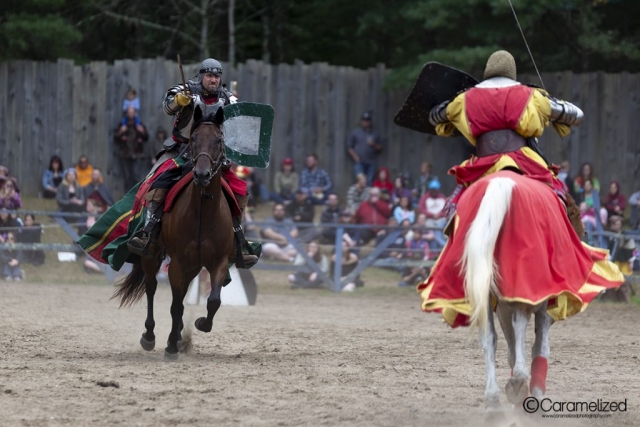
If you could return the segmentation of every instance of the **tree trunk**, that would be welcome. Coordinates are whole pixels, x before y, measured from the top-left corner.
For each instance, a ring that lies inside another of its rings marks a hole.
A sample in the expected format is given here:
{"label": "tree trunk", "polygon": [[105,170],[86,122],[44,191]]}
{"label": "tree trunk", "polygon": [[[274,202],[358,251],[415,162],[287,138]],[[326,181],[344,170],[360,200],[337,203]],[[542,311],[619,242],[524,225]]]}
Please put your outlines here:
{"label": "tree trunk", "polygon": [[228,53],[228,60],[231,66],[235,66],[236,58],[235,30],[235,0],[229,0],[228,13],[228,29],[229,33],[228,36],[229,40]]}
{"label": "tree trunk", "polygon": [[200,46],[200,59],[203,60],[209,57],[208,34],[209,15],[208,17],[209,1],[211,0],[201,0],[201,10],[200,8],[201,16],[201,23]]}

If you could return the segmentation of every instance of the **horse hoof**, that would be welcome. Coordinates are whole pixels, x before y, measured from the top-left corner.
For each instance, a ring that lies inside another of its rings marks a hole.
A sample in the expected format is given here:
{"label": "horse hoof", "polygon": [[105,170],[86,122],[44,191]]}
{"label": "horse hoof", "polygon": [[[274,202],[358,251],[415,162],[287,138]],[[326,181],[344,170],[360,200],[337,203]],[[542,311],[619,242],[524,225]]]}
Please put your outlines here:
{"label": "horse hoof", "polygon": [[509,402],[515,405],[521,405],[527,397],[529,390],[528,383],[526,378],[521,378],[511,377],[508,381],[505,388],[505,392],[508,398]]}
{"label": "horse hoof", "polygon": [[154,350],[155,346],[155,339],[151,341],[146,340],[143,334],[140,340],[140,344],[145,351],[150,351]]}
{"label": "horse hoof", "polygon": [[[182,339],[181,339],[177,341],[176,345],[178,349],[179,352],[183,351],[186,345]],[[170,345],[169,339],[167,342],[167,347],[171,346]]]}
{"label": "horse hoof", "polygon": [[167,350],[169,349],[165,349],[165,360],[170,361],[177,361],[179,358],[179,352],[172,353]]}
{"label": "horse hoof", "polygon": [[206,318],[202,317],[198,318],[195,322],[195,326],[198,330],[206,333],[210,332],[212,328],[212,324],[206,325]]}

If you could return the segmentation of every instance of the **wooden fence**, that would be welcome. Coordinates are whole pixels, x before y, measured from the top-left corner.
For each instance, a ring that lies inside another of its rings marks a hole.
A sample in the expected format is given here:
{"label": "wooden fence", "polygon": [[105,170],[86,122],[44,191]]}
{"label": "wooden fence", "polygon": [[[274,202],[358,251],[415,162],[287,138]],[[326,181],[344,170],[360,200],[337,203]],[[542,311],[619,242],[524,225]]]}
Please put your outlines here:
{"label": "wooden fence", "polygon": [[[78,66],[68,59],[55,62],[12,61],[0,63],[0,87],[4,96],[0,97],[0,163],[6,164],[18,179],[23,193],[34,194],[40,190],[41,175],[53,153],[60,155],[65,165],[71,167],[82,153],[104,171],[108,183],[118,196],[124,192],[113,135],[122,114],[122,99],[127,88],[137,89],[141,103],[141,119],[151,133],[147,151],[150,158],[162,145],[154,137],[157,127],[171,130],[171,119],[162,112],[161,104],[166,89],[180,81],[177,63],[160,58],[154,59],[116,61],[113,65],[102,61]],[[379,164],[388,166],[393,175],[405,171],[417,176],[421,160],[429,160],[447,192],[455,186],[452,178],[446,176],[446,170],[466,157],[466,143],[462,140],[431,137],[394,126],[392,119],[409,90],[384,91],[383,84],[388,71],[383,65],[367,70],[333,66],[324,63],[267,65],[256,60],[234,66],[225,65],[224,81],[238,80],[241,100],[273,104],[276,114],[270,168],[259,172],[269,186],[284,157],[291,156],[300,171],[307,153],[316,152],[333,179],[336,190],[343,195],[353,180],[352,165],[345,148],[349,132],[359,124],[359,117],[365,111],[372,110],[374,127],[382,136],[384,149]],[[557,97],[573,101],[585,111],[588,121],[563,140],[548,130],[540,142],[548,157],[556,163],[568,158],[575,174],[582,162],[591,161],[603,185],[613,179],[619,180],[626,194],[640,189],[640,74],[615,74],[593,73],[579,75],[567,72],[542,75],[548,90]],[[197,64],[184,67],[188,77],[196,74]],[[529,76],[522,76],[524,82],[536,82]]]}

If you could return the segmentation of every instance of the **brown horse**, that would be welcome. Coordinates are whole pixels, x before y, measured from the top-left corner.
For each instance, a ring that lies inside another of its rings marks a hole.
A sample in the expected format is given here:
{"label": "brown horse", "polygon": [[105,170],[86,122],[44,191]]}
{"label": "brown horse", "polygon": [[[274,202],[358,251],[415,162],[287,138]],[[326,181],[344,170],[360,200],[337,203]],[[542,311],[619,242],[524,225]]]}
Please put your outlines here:
{"label": "brown horse", "polygon": [[183,301],[190,283],[204,266],[211,276],[212,289],[207,301],[207,317],[196,319],[195,326],[199,331],[211,332],[213,318],[221,304],[220,293],[226,277],[228,260],[233,248],[233,227],[229,205],[222,191],[220,171],[225,149],[223,136],[220,126],[223,120],[222,107],[214,113],[207,115],[196,106],[190,144],[190,162],[193,166],[194,180],[183,190],[170,211],[165,214],[161,234],[158,240],[159,251],[154,259],[143,259],[134,264],[132,272],[120,283],[114,297],[120,297],[121,307],[135,303],[146,291],[148,306],[147,319],[140,343],[145,350],[150,351],[155,347],[153,300],[157,285],[156,275],[161,263],[161,254],[164,250],[171,258],[168,274],[173,296],[171,308],[172,327],[164,357],[176,359],[181,348],[184,306]]}

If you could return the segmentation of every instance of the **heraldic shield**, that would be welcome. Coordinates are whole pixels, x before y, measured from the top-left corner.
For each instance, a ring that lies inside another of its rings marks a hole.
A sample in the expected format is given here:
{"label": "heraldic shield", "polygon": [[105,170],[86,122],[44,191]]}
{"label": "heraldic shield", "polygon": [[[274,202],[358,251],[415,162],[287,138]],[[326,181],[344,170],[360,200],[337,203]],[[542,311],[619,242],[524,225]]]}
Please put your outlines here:
{"label": "heraldic shield", "polygon": [[274,109],[271,105],[246,102],[239,102],[223,107],[224,118],[223,127],[226,149],[226,155],[228,159],[240,165],[261,168],[266,168],[269,164],[274,115]]}
{"label": "heraldic shield", "polygon": [[457,94],[474,86],[479,83],[475,78],[464,72],[437,62],[430,62],[425,64],[412,90],[394,118],[394,123],[399,126],[408,128],[416,131],[436,135],[435,128],[429,121],[429,113],[433,107],[445,101],[453,99]]}

